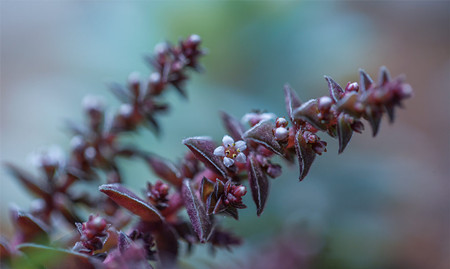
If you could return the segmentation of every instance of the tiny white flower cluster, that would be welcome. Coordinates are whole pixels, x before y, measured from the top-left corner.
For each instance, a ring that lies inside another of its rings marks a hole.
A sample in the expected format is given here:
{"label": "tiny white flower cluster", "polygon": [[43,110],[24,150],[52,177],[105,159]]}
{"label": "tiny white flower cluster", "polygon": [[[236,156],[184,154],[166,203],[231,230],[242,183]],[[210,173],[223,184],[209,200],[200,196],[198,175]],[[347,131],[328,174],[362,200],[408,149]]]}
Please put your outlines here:
{"label": "tiny white flower cluster", "polygon": [[222,138],[223,145],[218,147],[214,151],[214,155],[218,156],[223,157],[223,161],[226,167],[231,167],[235,162],[242,163],[246,163],[246,156],[243,152],[247,147],[245,141],[241,140],[235,142],[233,138],[227,135]]}

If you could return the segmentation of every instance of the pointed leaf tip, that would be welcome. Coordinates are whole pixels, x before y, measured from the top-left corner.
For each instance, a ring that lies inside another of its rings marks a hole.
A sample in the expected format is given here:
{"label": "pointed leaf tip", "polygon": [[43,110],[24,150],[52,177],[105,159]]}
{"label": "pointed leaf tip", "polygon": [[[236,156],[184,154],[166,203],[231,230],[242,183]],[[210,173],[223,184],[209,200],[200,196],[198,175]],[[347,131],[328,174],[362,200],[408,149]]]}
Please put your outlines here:
{"label": "pointed leaf tip", "polygon": [[338,118],[337,128],[339,143],[339,148],[338,152],[339,154],[343,152],[352,137],[353,131],[350,124],[345,120],[345,114],[341,113]]}
{"label": "pointed leaf tip", "polygon": [[312,148],[305,140],[302,133],[302,130],[299,130],[296,135],[295,138],[295,149],[297,154],[299,165],[299,173],[300,171],[299,180],[301,181],[305,178],[308,173],[313,162],[316,156],[316,154]]}
{"label": "pointed leaf tip", "polygon": [[248,170],[249,184],[251,189],[253,201],[254,201],[257,208],[257,215],[260,216],[264,209],[267,199],[269,191],[269,182],[258,161],[255,155],[251,154],[248,159],[247,166],[248,164]]}
{"label": "pointed leaf tip", "polygon": [[329,89],[330,96],[332,97],[335,102],[336,102],[341,99],[344,94],[344,91],[340,85],[331,78],[332,77],[325,76],[325,80],[327,81]]}
{"label": "pointed leaf tip", "polygon": [[212,224],[210,219],[206,212],[204,205],[199,199],[194,191],[191,186],[189,179],[184,179],[182,186],[182,196],[187,212],[192,224],[193,228],[201,242],[204,243],[208,240],[211,234],[212,230]]}
{"label": "pointed leaf tip", "polygon": [[242,140],[242,136],[244,132],[244,128],[240,122],[236,119],[227,113],[221,110],[220,114],[224,125],[226,129],[230,135],[235,141]]}
{"label": "pointed leaf tip", "polygon": [[373,81],[371,77],[362,69],[359,69],[360,75],[360,90],[363,92],[367,91],[373,83]]}
{"label": "pointed leaf tip", "polygon": [[381,66],[379,72],[379,79],[378,84],[381,86],[385,85],[386,83],[390,81],[391,77],[389,71],[386,66]]}
{"label": "pointed leaf tip", "polygon": [[291,121],[294,122],[293,112],[294,110],[302,105],[302,103],[300,99],[297,95],[295,91],[291,88],[289,84],[285,84],[284,86],[285,104],[288,115]]}

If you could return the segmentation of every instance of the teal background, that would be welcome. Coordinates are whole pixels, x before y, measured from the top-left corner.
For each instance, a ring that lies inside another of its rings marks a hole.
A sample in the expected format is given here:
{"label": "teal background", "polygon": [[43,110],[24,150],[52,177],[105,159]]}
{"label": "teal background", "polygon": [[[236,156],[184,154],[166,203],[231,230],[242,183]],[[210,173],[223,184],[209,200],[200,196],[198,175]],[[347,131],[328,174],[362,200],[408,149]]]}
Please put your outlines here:
{"label": "teal background", "polygon": [[[1,1],[0,120],[0,160],[30,167],[26,160],[28,153],[42,146],[57,144],[67,151],[70,139],[64,127],[64,119],[82,122],[81,101],[86,94],[103,95],[112,111],[119,105],[104,85],[112,81],[124,82],[131,71],[139,71],[144,77],[150,73],[142,57],[152,52],[154,45],[165,40],[175,41],[192,33],[200,34],[209,53],[202,60],[206,70],[205,74],[193,74],[187,86],[189,97],[186,102],[172,90],[166,96],[172,105],[171,113],[160,117],[164,134],[158,139],[145,130],[130,138],[142,148],[176,161],[187,150],[180,141],[187,136],[208,135],[219,141],[225,133],[218,116],[219,109],[238,117],[253,109],[263,109],[285,116],[282,89],[284,83],[289,82],[303,100],[327,94],[327,85],[322,75],[330,75],[343,86],[349,81],[357,81],[360,66],[376,79],[379,66],[386,65],[394,76],[404,73],[415,92],[415,97],[405,103],[407,109],[398,111],[396,124],[390,126],[384,118],[378,137],[372,138],[369,132],[355,136],[344,154],[337,156],[337,142],[323,135],[329,143],[328,152],[317,159],[305,181],[298,183],[296,167],[285,167],[283,176],[272,181],[271,191],[265,212],[258,218],[249,194],[245,198],[248,209],[242,210],[240,222],[224,218],[223,224],[244,237],[246,244],[230,253],[224,250],[211,257],[205,247],[199,247],[192,256],[182,258],[185,268],[202,268],[220,264],[225,267],[248,266],[276,251],[278,243],[286,241],[291,248],[307,255],[320,254],[316,268],[448,268],[450,243],[449,125],[450,45],[450,3],[445,1],[348,1],[253,1],[249,2],[231,1],[63,1]],[[0,196],[1,234],[11,235],[12,231],[7,212],[9,202],[28,209],[30,197],[13,178],[0,169]],[[137,192],[147,181],[156,179],[142,163],[125,161],[120,164],[126,175],[126,184]]]}

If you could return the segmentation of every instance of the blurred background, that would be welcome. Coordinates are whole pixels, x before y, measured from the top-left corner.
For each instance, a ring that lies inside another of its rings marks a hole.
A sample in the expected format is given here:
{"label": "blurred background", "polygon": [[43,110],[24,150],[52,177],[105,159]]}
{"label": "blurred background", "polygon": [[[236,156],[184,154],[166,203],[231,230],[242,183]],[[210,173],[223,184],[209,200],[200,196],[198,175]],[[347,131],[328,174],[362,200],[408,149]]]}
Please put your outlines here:
{"label": "blurred background", "polygon": [[[329,143],[328,152],[317,159],[306,179],[300,184],[297,179],[297,168],[285,166],[283,176],[272,181],[271,191],[265,212],[258,219],[250,194],[245,197],[248,208],[241,211],[241,220],[223,219],[223,224],[245,239],[244,244],[230,252],[222,250],[211,256],[206,247],[197,247],[192,256],[182,256],[181,265],[186,268],[235,267],[257,268],[264,264],[271,268],[300,268],[306,263],[315,268],[450,268],[450,185],[449,181],[450,149],[449,141],[450,29],[450,1],[315,2],[161,1],[144,2],[106,1],[1,1],[0,162],[9,161],[33,172],[27,160],[28,153],[43,146],[60,145],[68,151],[70,138],[63,124],[66,119],[82,122],[81,100],[86,94],[103,95],[111,110],[117,109],[117,102],[105,85],[113,81],[124,83],[130,71],[139,71],[144,77],[150,73],[142,57],[151,53],[155,44],[167,40],[175,41],[192,33],[200,34],[209,53],[203,59],[205,74],[193,74],[187,86],[189,98],[185,101],[173,91],[165,97],[173,104],[170,113],[161,117],[163,135],[159,138],[145,130],[131,139],[142,148],[176,161],[187,150],[180,141],[187,136],[208,135],[219,141],[224,134],[218,115],[218,110],[225,110],[238,118],[252,109],[262,109],[285,115],[282,88],[284,83],[289,82],[303,100],[327,94],[327,85],[322,75],[330,75],[344,87],[348,81],[358,81],[358,68],[363,68],[376,79],[380,65],[386,65],[394,76],[405,74],[416,96],[406,102],[406,109],[398,111],[396,123],[390,126],[384,118],[378,137],[372,138],[369,132],[354,136],[345,153],[337,156],[337,141],[322,135]],[[29,208],[30,196],[11,176],[0,169],[0,216],[1,234],[10,235],[12,230],[8,215],[8,204],[14,203],[25,209]],[[126,175],[126,184],[138,192],[147,181],[155,179],[143,163],[126,161],[120,164]]]}

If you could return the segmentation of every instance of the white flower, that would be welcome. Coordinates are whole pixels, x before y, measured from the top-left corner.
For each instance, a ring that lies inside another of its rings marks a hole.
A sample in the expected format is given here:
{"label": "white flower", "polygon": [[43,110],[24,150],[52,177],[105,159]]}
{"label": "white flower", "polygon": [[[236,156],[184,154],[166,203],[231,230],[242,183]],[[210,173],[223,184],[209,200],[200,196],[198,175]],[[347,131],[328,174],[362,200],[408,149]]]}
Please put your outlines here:
{"label": "white flower", "polygon": [[226,167],[229,167],[233,165],[235,161],[239,163],[245,163],[246,161],[246,157],[244,153],[243,152],[247,147],[245,142],[241,140],[234,142],[233,138],[227,135],[225,135],[222,140],[223,144],[222,146],[217,147],[214,151],[214,155],[222,157],[224,157],[223,161]]}

